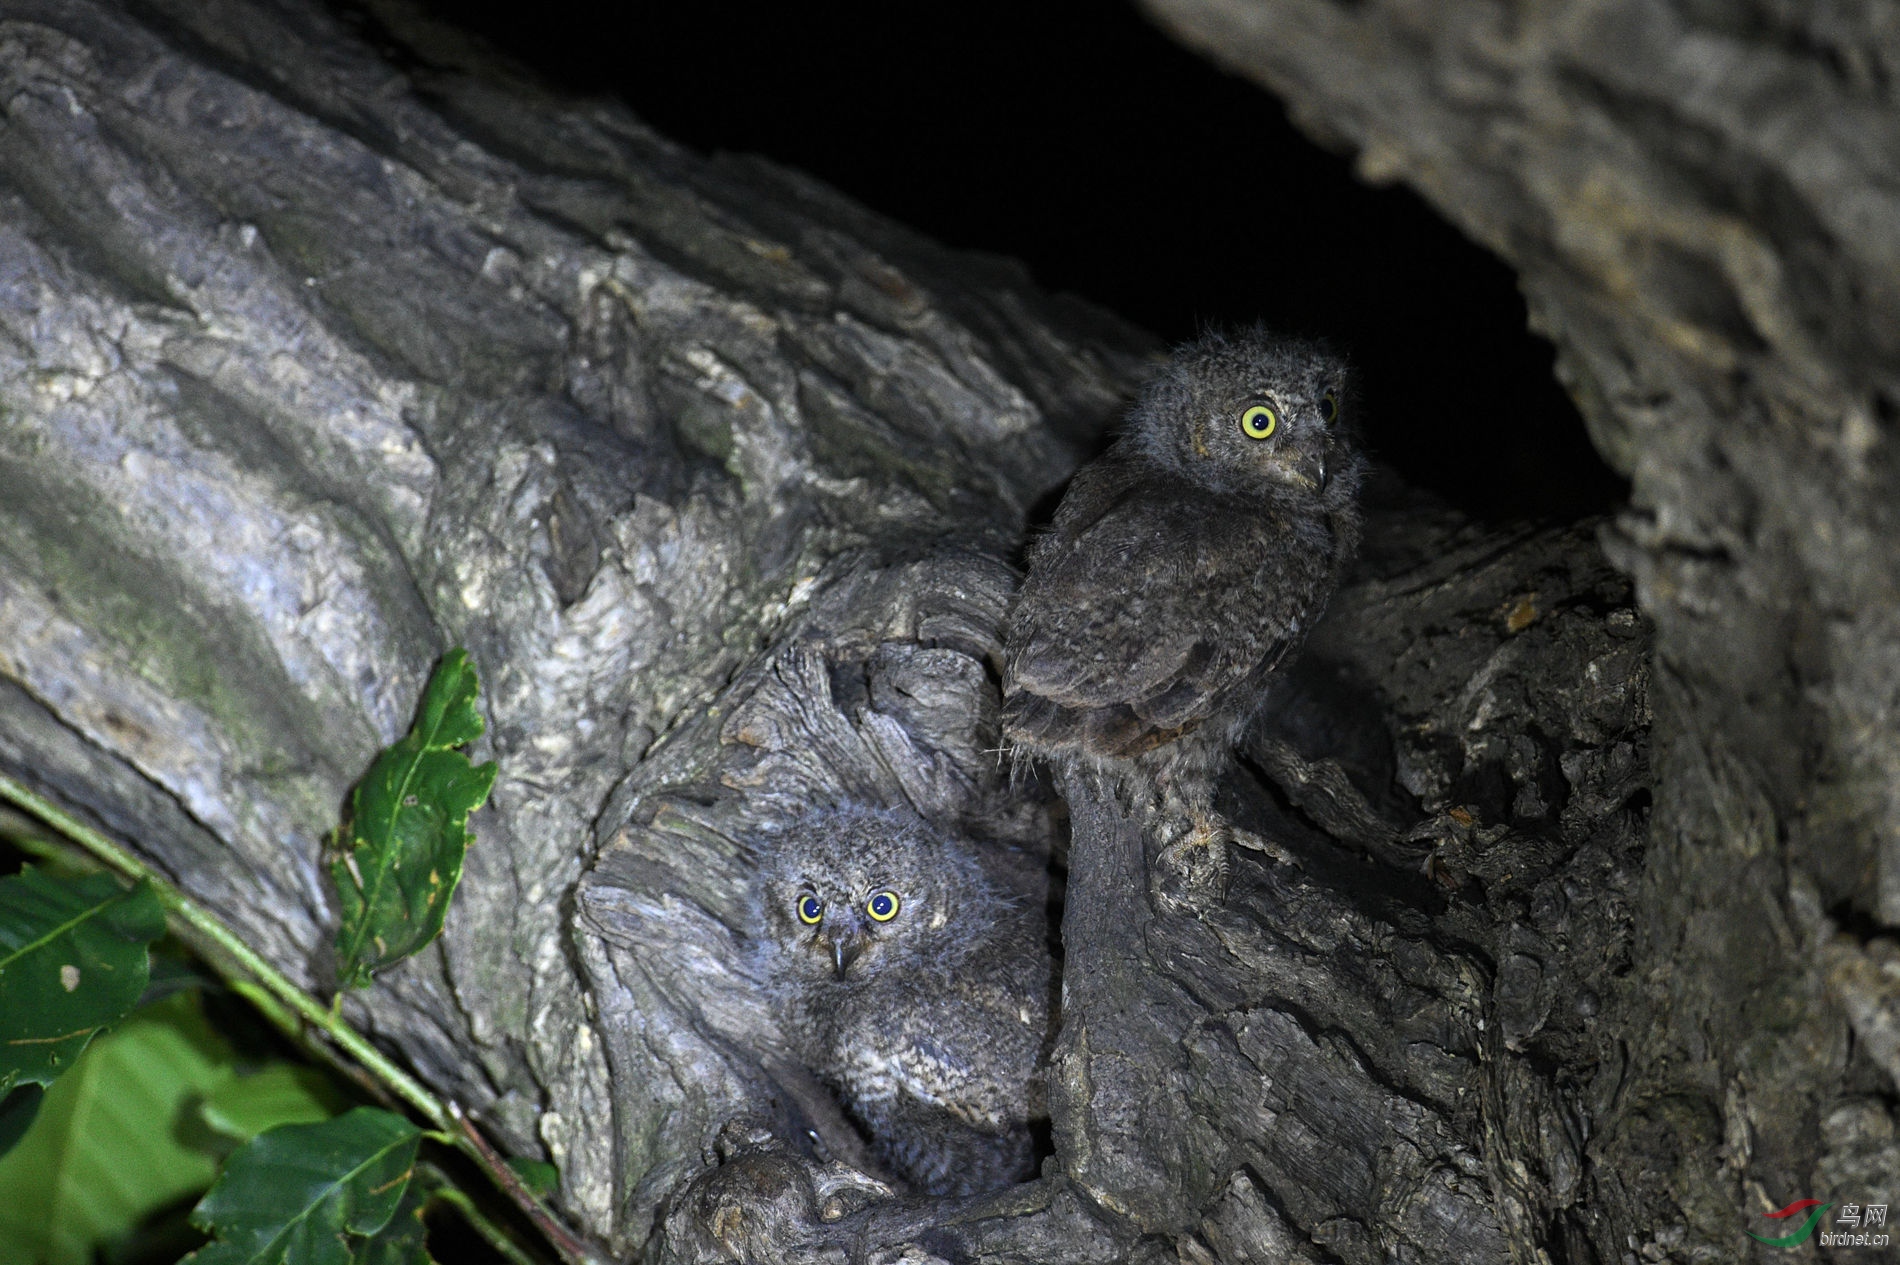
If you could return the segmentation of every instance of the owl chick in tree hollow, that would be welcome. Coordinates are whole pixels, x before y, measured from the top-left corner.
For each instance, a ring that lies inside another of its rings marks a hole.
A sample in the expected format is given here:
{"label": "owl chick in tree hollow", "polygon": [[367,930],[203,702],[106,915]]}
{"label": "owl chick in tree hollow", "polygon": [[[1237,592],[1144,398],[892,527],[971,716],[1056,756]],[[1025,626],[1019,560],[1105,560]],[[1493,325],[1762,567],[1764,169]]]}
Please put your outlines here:
{"label": "owl chick in tree hollow", "polygon": [[1366,464],[1342,423],[1350,404],[1347,366],[1322,346],[1252,328],[1236,334],[1210,333],[1179,348],[1132,406],[1119,441],[1075,476],[1048,530],[1029,547],[1026,576],[1005,627],[1004,733],[1015,747],[1070,769],[1090,769],[1145,783],[1206,828],[1214,777],[1263,699],[1267,679],[1316,620],[1358,544],[1357,495]]}
{"label": "owl chick in tree hollow", "polygon": [[762,841],[752,972],[766,989],[791,1052],[830,1086],[892,1170],[924,1193],[958,1196],[993,1189],[1035,1175],[1029,1120],[1042,1113],[1039,1068],[1049,1031],[1053,967],[1043,910],[1004,896],[988,880],[970,844],[943,836],[909,812],[850,807],[815,811]]}

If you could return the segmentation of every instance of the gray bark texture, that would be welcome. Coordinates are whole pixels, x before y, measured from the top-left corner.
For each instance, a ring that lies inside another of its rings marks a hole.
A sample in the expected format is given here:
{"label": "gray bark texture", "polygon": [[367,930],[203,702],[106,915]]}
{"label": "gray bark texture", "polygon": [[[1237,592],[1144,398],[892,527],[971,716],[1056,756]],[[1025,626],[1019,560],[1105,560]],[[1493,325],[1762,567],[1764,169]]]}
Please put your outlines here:
{"label": "gray bark texture", "polygon": [[1782,1259],[1736,1233],[1795,1198],[1900,1203],[1900,949],[1900,553],[1895,544],[1900,502],[1900,99],[1900,10],[1886,3],[1619,0],[1514,8],[1479,2],[1330,4],[1315,0],[1144,0],[1151,14],[1178,37],[1281,95],[1298,124],[1355,157],[1366,179],[1405,182],[1518,270],[1535,326],[1558,346],[1558,367],[1603,454],[1633,481],[1632,501],[1604,537],[1655,629],[1655,811],[1646,858],[1626,899],[1636,932],[1618,986],[1604,998],[1595,1053],[1568,1066],[1584,1101],[1587,1261]]}
{"label": "gray bark texture", "polygon": [[[1613,1262],[1743,1256],[1742,1219],[1810,1192],[1883,1199],[1895,1179],[1896,953],[1880,931],[1900,920],[1893,432],[1900,405],[1892,33],[1877,7],[1717,21],[1631,0],[1508,17],[1486,6],[1155,3],[1157,15],[1293,101],[1296,117],[1383,179],[1406,178],[1515,265],[1602,451],[1635,479],[1635,505],[1610,525],[1487,527],[1380,477],[1361,563],[1275,695],[1220,804],[1270,851],[1157,849],[1100,787],[1013,778],[996,748],[998,632],[1030,510],[1056,490],[1138,381],[1153,344],[1107,315],[1040,293],[1013,264],[946,251],[770,163],[685,153],[613,106],[552,98],[388,2],[350,22],[290,0],[0,0],[0,765],[132,845],[310,989],[328,990],[335,908],[319,853],[351,782],[403,728],[434,657],[462,643],[481,669],[497,781],[442,941],[350,998],[345,1011],[513,1152],[556,1160],[565,1214],[612,1255],[666,1261]],[[900,803],[1017,856],[1062,920],[1064,1016],[1050,1070],[1052,1149],[1038,1181],[974,1201],[919,1200],[879,1172],[822,1085],[791,1062],[744,970],[747,876],[760,830],[814,803]]]}

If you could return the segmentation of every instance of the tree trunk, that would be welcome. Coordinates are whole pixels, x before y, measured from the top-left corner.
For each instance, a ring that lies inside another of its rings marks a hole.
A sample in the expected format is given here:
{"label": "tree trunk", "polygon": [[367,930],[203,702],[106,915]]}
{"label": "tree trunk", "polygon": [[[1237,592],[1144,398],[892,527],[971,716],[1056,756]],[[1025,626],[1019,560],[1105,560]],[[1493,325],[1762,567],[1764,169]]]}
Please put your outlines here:
{"label": "tree trunk", "polygon": [[1804,1196],[1866,1204],[1900,1202],[1895,1083],[1900,1074],[1900,723],[1900,472],[1893,454],[1900,414],[1900,25],[1891,6],[1606,0],[1521,10],[1454,0],[1422,6],[1242,0],[1145,0],[1175,34],[1283,96],[1301,126],[1356,155],[1367,179],[1405,181],[1518,270],[1535,325],[1559,346],[1558,368],[1606,457],[1633,480],[1632,502],[1605,538],[1656,628],[1656,814],[1640,879],[1628,896],[1638,933],[1624,979],[1605,1001],[1596,1054],[1567,1070],[1590,1085],[1585,1157],[1592,1260],[1726,1260],[1754,1250],[1742,1228],[1775,1234],[1758,1215]]}
{"label": "tree trunk", "polygon": [[[682,153],[614,107],[552,99],[387,5],[361,31],[288,1],[0,4],[0,765],[120,835],[310,988],[327,989],[334,903],[318,854],[350,783],[401,729],[435,655],[464,643],[481,669],[499,780],[441,942],[349,1001],[347,1012],[515,1151],[557,1161],[567,1213],[612,1250],[674,1260],[927,1256],[980,1260],[1607,1261],[1738,1242],[1745,1178],[1785,1203],[1822,1180],[1871,1199],[1897,1043],[1870,932],[1900,916],[1855,882],[1892,861],[1890,677],[1892,558],[1873,520],[1891,501],[1892,273],[1849,258],[1900,238],[1823,236],[1764,159],[1760,238],[1745,200],[1705,235],[1686,216],[1713,176],[1649,189],[1650,220],[1594,213],[1595,236],[1559,232],[1557,168],[1458,140],[1417,155],[1375,129],[1387,117],[1469,128],[1516,109],[1518,146],[1559,145],[1543,95],[1501,91],[1486,117],[1429,51],[1479,49],[1551,93],[1594,82],[1553,71],[1558,38],[1607,41],[1634,4],[1517,44],[1287,6],[1288,23],[1372,23],[1352,42],[1297,26],[1270,71],[1382,56],[1294,96],[1456,208],[1481,204],[1563,350],[1601,447],[1636,478],[1638,507],[1608,532],[1661,631],[1664,774],[1650,822],[1648,624],[1597,546],[1597,527],[1482,527],[1383,477],[1360,566],[1276,695],[1221,804],[1268,852],[1160,853],[1097,787],[1013,782],[996,756],[996,638],[1023,530],[1137,381],[1152,344],[1106,315],[1041,294],[1012,266],[942,250],[771,164]],[[894,1194],[820,1084],[789,1061],[741,970],[750,840],[807,803],[895,802],[1063,869],[1064,1018],[1051,1072],[1053,1151],[1039,1181],[978,1201],[931,1201]],[[1564,205],[1648,179],[1660,145],[1714,142],[1662,107],[1624,117],[1600,84],[1587,107],[1632,130]],[[1779,259],[1842,286],[1763,325]],[[1752,342],[1693,306],[1735,271]],[[1628,256],[1661,272],[1610,271],[1616,243],[1664,222],[1679,236]],[[1876,172],[1822,208],[1876,222]],[[397,73],[371,47],[408,49]]]}

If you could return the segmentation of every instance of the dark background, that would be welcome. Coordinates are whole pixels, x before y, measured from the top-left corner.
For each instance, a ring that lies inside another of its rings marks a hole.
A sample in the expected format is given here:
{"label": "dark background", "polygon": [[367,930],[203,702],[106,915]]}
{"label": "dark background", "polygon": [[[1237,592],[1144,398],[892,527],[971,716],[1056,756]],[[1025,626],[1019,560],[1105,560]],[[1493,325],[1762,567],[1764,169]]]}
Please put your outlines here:
{"label": "dark background", "polygon": [[1173,341],[1207,323],[1263,320],[1284,332],[1327,336],[1360,366],[1366,431],[1375,455],[1481,518],[1570,517],[1615,506],[1626,487],[1591,450],[1576,411],[1551,376],[1552,349],[1529,332],[1511,271],[1402,189],[1373,189],[1354,180],[1346,159],[1318,149],[1292,129],[1278,100],[1176,46],[1122,0],[965,0],[943,5],[819,3],[538,4],[426,0],[438,17],[477,33],[563,90],[618,97],[665,136],[702,151],[756,152],[820,177],[878,211],[949,243],[1021,258],[1045,287],[1076,292]]}

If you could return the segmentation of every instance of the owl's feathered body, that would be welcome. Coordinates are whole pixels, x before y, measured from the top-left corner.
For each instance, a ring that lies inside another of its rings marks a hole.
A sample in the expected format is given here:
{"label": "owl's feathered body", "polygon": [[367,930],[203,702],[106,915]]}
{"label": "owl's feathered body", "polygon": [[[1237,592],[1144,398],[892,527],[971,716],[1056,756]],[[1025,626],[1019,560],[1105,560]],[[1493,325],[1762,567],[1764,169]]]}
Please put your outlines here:
{"label": "owl's feathered body", "polygon": [[1034,1176],[1029,1120],[1042,1113],[1040,1065],[1049,1035],[1053,967],[1042,910],[1004,896],[988,881],[970,843],[940,835],[909,813],[856,807],[815,811],[766,841],[757,887],[760,934],[752,958],[753,972],[768,991],[789,1048],[806,1066],[830,1084],[892,1170],[927,1194],[973,1194]]}
{"label": "owl's feathered body", "polygon": [[1210,334],[1181,348],[1139,397],[1115,446],[1076,475],[1047,532],[1031,543],[1025,579],[1005,627],[1004,732],[1014,746],[1065,766],[1200,782],[1220,765],[1260,705],[1268,678],[1318,617],[1359,542],[1357,495],[1365,465],[1340,418],[1350,406],[1346,365],[1318,345],[1252,330],[1233,336]]}

